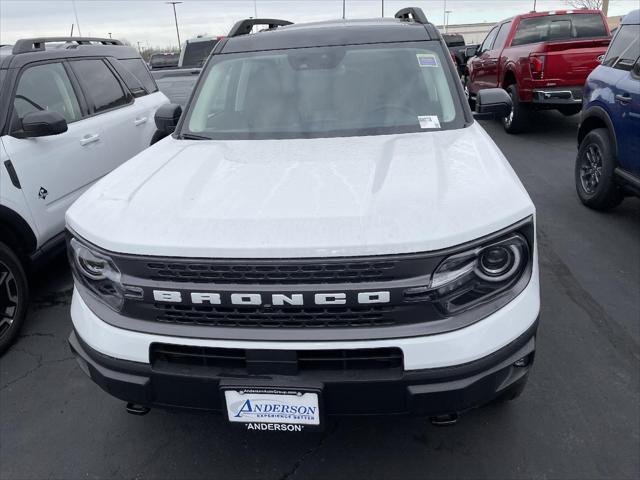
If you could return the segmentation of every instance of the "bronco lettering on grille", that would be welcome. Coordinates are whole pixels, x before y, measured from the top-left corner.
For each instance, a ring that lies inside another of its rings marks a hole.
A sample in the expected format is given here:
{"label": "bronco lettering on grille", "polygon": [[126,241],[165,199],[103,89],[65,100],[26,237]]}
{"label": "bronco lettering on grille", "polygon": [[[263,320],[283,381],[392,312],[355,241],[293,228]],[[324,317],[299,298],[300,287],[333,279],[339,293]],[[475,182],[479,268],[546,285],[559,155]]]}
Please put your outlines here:
{"label": "bronco lettering on grille", "polygon": [[[172,303],[181,303],[188,301],[194,304],[201,304],[220,305],[224,302],[236,305],[243,305],[258,306],[263,305],[284,306],[285,304],[293,306],[305,306],[305,297],[301,294],[296,293],[290,294],[279,293],[275,294],[247,293],[230,293],[188,292],[161,290],[153,290],[154,301]],[[346,301],[346,294],[342,292],[331,292],[327,293],[317,293],[312,296],[314,302],[306,302],[318,305],[344,305]],[[357,292],[357,304],[377,304],[390,302],[390,291],[377,291],[375,292]]]}

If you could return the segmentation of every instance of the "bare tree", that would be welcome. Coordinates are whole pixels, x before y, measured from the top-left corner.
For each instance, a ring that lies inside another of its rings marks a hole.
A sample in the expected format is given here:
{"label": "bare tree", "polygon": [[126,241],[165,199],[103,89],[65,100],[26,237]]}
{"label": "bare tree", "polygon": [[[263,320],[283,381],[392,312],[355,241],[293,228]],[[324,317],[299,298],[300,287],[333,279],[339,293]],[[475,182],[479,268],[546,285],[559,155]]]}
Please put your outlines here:
{"label": "bare tree", "polygon": [[579,9],[584,8],[595,10],[601,10],[603,6],[603,0],[566,0],[566,3],[575,9]]}

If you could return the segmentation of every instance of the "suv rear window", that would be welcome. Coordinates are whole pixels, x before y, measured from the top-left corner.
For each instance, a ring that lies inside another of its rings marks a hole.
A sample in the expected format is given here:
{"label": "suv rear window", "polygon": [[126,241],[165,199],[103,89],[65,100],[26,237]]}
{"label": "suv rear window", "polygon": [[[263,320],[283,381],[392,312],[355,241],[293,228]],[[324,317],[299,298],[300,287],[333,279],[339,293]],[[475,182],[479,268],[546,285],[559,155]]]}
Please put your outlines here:
{"label": "suv rear window", "polygon": [[75,60],[70,63],[84,90],[88,95],[93,104],[95,114],[108,110],[123,106],[129,104],[132,100],[131,93],[124,91],[119,81],[113,73],[102,60]]}
{"label": "suv rear window", "polygon": [[120,61],[138,80],[143,86],[148,93],[156,92],[158,88],[147,67],[143,60],[139,58],[134,58],[132,59],[121,59]]}
{"label": "suv rear window", "polygon": [[223,55],[216,56],[204,72],[181,133],[192,133],[206,138],[227,139],[302,138],[385,134],[461,128],[465,122],[460,99],[456,94],[456,81],[448,67],[448,58],[438,42],[409,42],[405,43],[321,47]]}
{"label": "suv rear window", "polygon": [[607,37],[608,35],[604,22],[600,14],[588,14],[563,14],[542,16],[523,19],[518,26],[515,36],[511,44],[513,46],[541,42],[566,40],[588,38]]}

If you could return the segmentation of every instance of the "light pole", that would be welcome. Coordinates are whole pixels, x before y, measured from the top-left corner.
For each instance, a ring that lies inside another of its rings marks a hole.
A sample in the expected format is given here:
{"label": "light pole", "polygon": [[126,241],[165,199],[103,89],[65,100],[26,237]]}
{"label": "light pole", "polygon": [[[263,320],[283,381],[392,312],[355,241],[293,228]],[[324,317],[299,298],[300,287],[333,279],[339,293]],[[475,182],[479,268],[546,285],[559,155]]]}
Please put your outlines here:
{"label": "light pole", "polygon": [[343,0],[342,3],[342,18],[345,19],[345,1],[347,0]]}
{"label": "light pole", "polygon": [[451,13],[453,12],[450,10],[446,10],[445,13],[445,33],[449,32],[448,31],[449,19],[450,12]]}
{"label": "light pole", "polygon": [[72,0],[72,4],[75,18],[76,22],[75,24],[77,27],[79,37],[80,36],[82,36],[80,27],[80,23],[79,23],[77,10],[75,0]]}
{"label": "light pole", "polygon": [[384,17],[384,0],[381,0],[381,16]]}
{"label": "light pole", "polygon": [[536,6],[537,0],[534,0],[533,11],[535,12],[536,10]]}
{"label": "light pole", "polygon": [[110,32],[108,32],[109,37],[111,40],[112,36],[112,33]]}
{"label": "light pole", "polygon": [[446,0],[444,0],[443,11],[443,25],[445,29],[445,33],[446,31],[446,21],[447,9]]}
{"label": "light pole", "polygon": [[164,3],[169,4],[171,4],[173,8],[174,17],[177,35],[178,41],[178,49],[180,52],[181,48],[181,43],[178,25],[176,10],[176,5],[179,4],[184,3],[180,1],[169,1]]}

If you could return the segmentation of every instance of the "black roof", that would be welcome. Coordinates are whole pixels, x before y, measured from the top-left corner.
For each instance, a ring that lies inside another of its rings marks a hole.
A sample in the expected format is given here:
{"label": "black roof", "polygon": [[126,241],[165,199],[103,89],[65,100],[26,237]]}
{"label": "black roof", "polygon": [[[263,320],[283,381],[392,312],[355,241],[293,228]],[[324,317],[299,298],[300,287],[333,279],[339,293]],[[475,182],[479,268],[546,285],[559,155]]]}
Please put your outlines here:
{"label": "black roof", "polygon": [[432,24],[386,18],[384,19],[342,20],[288,25],[249,35],[242,35],[233,37],[226,40],[217,53],[235,53],[268,50],[358,44],[404,42],[413,41],[440,40],[440,35]]}
{"label": "black roof", "polygon": [[41,38],[20,40],[11,48],[4,46],[0,49],[0,69],[19,68],[29,63],[45,60],[90,57],[112,57],[119,59],[140,58],[139,52],[133,47],[122,45],[117,40],[105,39],[90,39],[94,44],[77,37],[68,38],[64,37],[55,37],[47,38]]}

